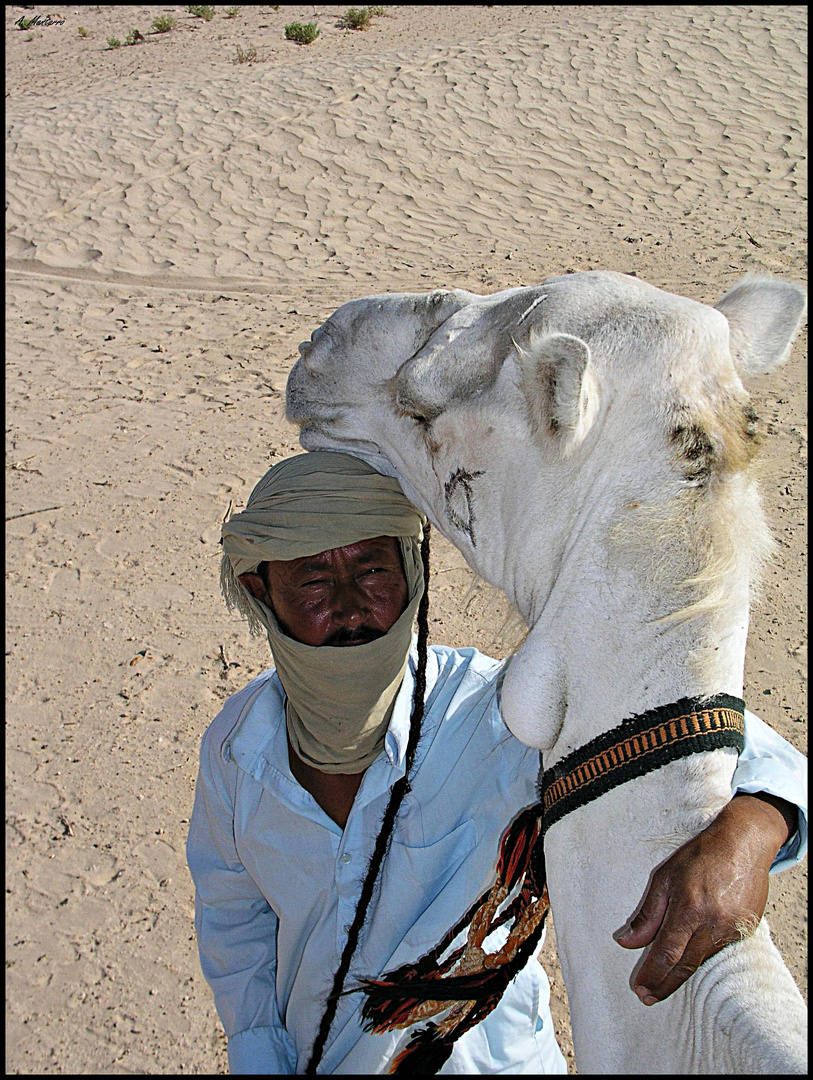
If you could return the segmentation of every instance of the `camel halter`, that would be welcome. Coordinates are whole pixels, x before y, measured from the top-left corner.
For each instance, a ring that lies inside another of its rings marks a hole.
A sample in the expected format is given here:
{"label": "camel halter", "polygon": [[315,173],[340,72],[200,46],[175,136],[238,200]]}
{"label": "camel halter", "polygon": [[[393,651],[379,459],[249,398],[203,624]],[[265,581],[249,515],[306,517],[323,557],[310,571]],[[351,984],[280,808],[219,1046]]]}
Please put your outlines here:
{"label": "camel halter", "polygon": [[[450,1057],[455,1041],[495,1009],[509,983],[536,951],[549,909],[542,839],[551,825],[615,787],[691,754],[729,746],[741,753],[744,743],[744,702],[738,698],[723,694],[701,699],[686,698],[629,718],[568,755],[539,778],[539,801],[520,812],[501,838],[494,885],[481,895],[434,949],[419,959],[377,979],[365,979],[347,994],[361,990],[366,996],[360,1012],[367,1031],[379,1033],[405,1028],[445,1012],[446,1016],[413,1033],[407,1045],[393,1060],[389,1072],[436,1073]],[[506,943],[495,954],[482,949],[484,939],[498,927],[513,922]],[[458,934],[468,926],[467,941],[444,959],[440,959]],[[498,908],[519,885],[519,893],[499,915]]]}

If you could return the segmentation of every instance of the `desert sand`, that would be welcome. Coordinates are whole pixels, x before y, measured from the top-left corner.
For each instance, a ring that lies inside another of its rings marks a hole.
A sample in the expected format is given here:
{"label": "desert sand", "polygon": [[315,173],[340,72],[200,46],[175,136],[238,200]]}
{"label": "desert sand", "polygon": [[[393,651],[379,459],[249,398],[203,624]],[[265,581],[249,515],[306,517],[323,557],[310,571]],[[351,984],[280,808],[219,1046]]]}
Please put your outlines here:
{"label": "desert sand", "polygon": [[[204,22],[180,6],[6,7],[7,212],[6,641],[7,707],[7,1073],[223,1073],[226,1042],[196,956],[192,889],[184,854],[201,735],[224,699],[269,665],[268,648],[227,611],[218,592],[219,525],[272,463],[298,452],[297,432],[283,417],[284,385],[299,343],[342,302],[365,293],[459,287],[485,293],[571,270],[614,269],[711,304],[749,270],[804,281],[806,241],[805,6],[409,6],[384,8],[364,32],[340,26],[341,6],[247,6]],[[766,436],[764,496],[778,551],[752,618],[745,675],[747,704],[801,750],[806,747],[806,383],[802,337],[784,369],[751,387]],[[503,655],[511,648],[510,610],[502,597],[474,579],[455,550],[435,540],[431,616],[433,640]],[[774,877],[767,913],[777,943],[806,994],[806,868]],[[551,977],[557,1034],[575,1072],[554,934],[542,957]],[[285,40],[285,24],[316,21],[321,35],[308,47]],[[170,33],[150,32],[155,16],[175,17]],[[136,27],[144,41],[108,49]],[[26,30],[14,23],[36,14],[44,21]]]}

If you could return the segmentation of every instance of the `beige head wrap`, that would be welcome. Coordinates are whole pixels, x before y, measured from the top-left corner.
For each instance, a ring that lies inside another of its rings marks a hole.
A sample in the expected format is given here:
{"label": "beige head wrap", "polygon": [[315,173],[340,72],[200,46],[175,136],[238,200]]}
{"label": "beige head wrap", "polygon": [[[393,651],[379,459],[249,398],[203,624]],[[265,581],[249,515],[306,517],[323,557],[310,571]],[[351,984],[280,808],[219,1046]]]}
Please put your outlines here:
{"label": "beige head wrap", "polygon": [[[222,527],[221,585],[229,609],[236,607],[247,617],[253,633],[265,629],[287,700],[286,713],[290,741],[301,759],[325,772],[362,772],[381,752],[397,692],[403,679],[412,638],[413,623],[424,587],[420,548],[424,518],[404,496],[396,479],[381,475],[361,460],[336,452],[319,451],[286,460],[272,467],[256,485],[243,512],[233,515]],[[408,606],[387,634],[371,642],[350,648],[305,646],[282,632],[272,610],[249,593],[237,580],[241,574],[255,570],[261,562],[295,559],[380,536],[398,537],[408,588]]]}

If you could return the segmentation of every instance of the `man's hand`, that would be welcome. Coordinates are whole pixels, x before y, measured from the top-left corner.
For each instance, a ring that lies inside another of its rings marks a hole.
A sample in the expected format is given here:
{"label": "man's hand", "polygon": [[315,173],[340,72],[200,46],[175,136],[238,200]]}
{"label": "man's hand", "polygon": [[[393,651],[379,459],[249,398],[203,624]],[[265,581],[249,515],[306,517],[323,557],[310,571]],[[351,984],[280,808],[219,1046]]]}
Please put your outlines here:
{"label": "man's hand", "polygon": [[632,950],[652,945],[635,978],[634,991],[646,1006],[664,1000],[683,984],[703,962],[725,946],[754,932],[767,904],[769,868],[781,847],[796,829],[796,809],[774,796],[737,794],[705,830],[677,850],[654,874],[638,913],[616,937],[619,944]]}

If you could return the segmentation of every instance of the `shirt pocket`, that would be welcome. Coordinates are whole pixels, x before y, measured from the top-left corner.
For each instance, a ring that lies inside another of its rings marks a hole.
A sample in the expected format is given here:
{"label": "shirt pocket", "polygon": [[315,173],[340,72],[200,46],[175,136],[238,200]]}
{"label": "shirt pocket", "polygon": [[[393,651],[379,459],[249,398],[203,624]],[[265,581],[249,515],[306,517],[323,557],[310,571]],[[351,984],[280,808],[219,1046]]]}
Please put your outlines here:
{"label": "shirt pocket", "polygon": [[378,904],[369,924],[374,927],[378,954],[387,956],[383,966],[392,967],[408,960],[415,960],[435,946],[475,899],[482,882],[470,880],[466,864],[476,845],[476,829],[473,821],[467,818],[444,836],[429,844],[413,844],[393,839],[385,864]]}

